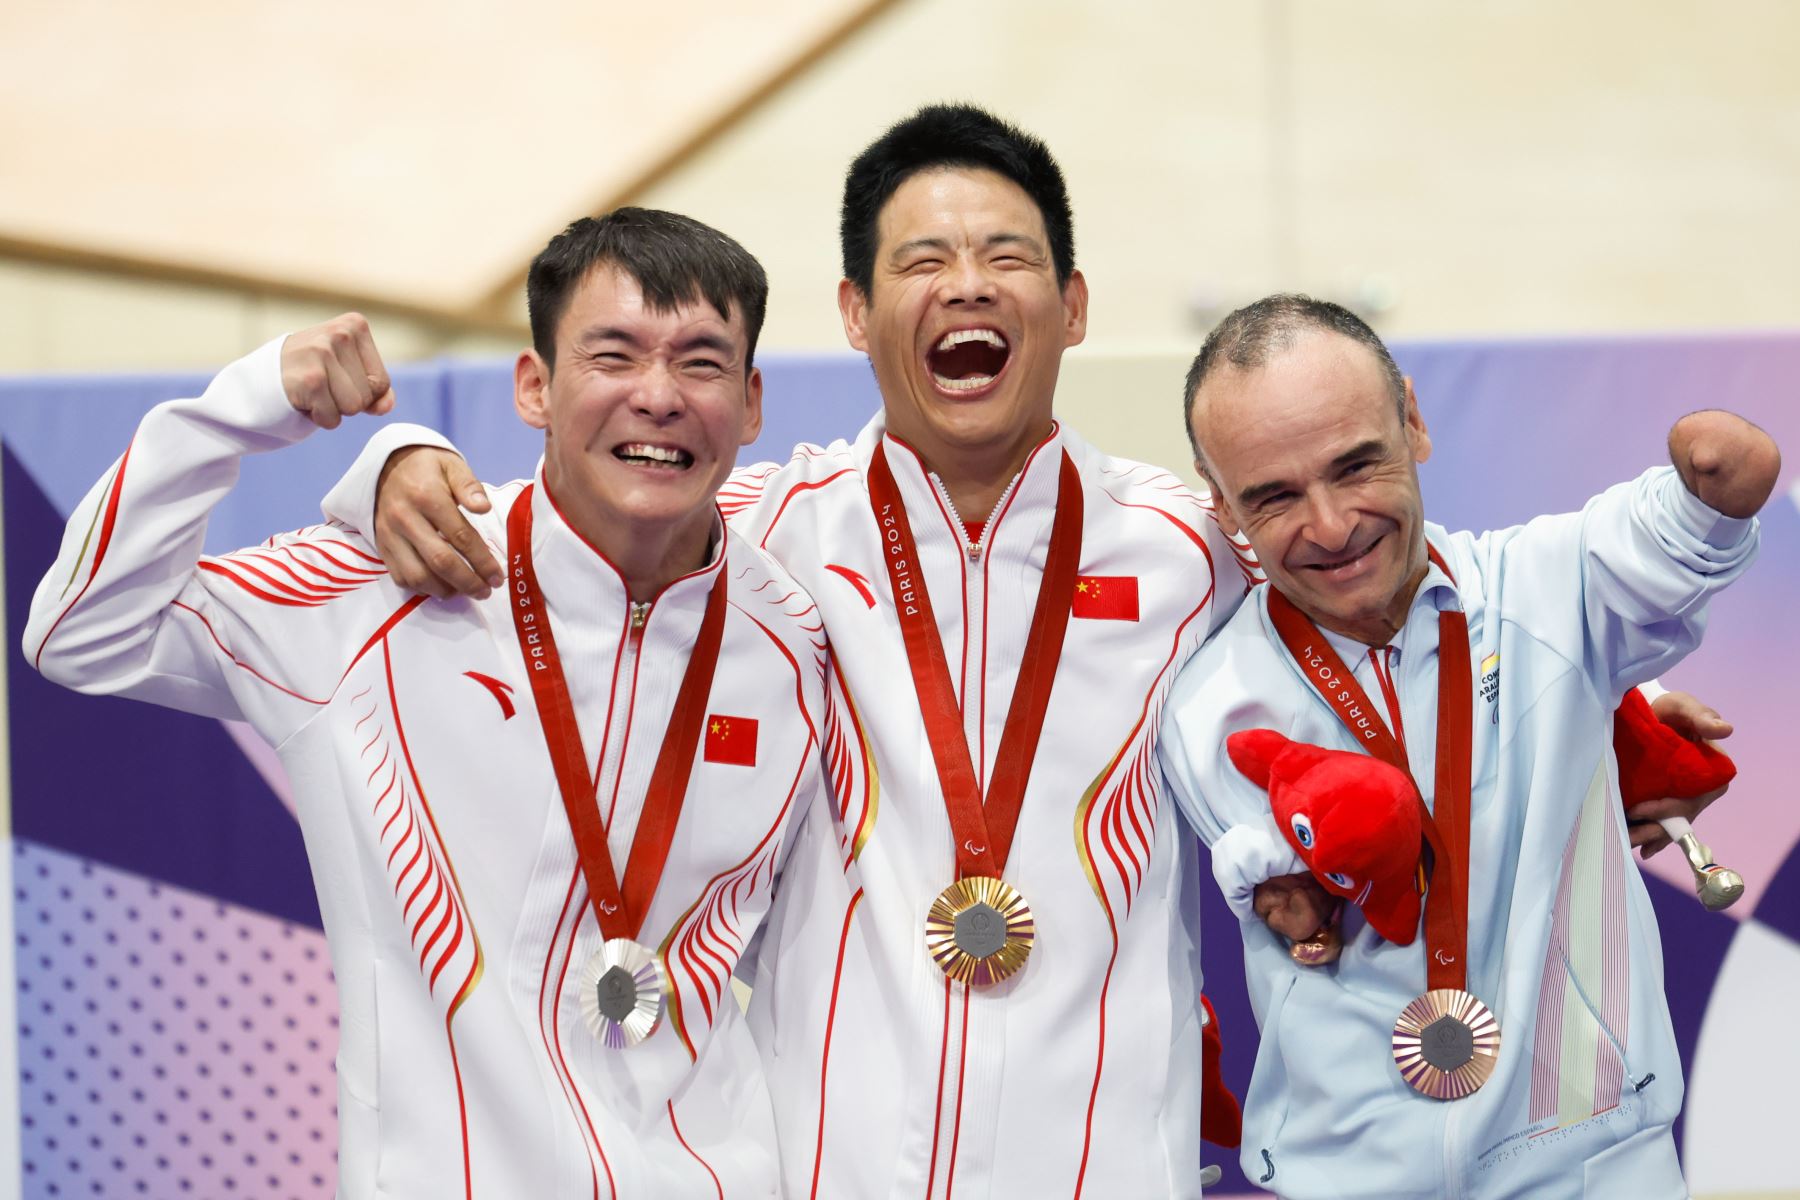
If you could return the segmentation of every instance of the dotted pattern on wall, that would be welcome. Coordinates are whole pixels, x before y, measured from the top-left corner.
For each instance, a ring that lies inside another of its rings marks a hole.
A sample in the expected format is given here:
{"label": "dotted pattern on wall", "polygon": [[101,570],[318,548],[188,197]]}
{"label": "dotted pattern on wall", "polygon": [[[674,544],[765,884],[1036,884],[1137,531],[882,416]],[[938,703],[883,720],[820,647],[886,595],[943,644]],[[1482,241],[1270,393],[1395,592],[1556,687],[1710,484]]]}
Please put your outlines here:
{"label": "dotted pattern on wall", "polygon": [[336,993],[322,933],[20,840],[14,864],[23,1197],[320,1198],[333,1196],[336,1179]]}

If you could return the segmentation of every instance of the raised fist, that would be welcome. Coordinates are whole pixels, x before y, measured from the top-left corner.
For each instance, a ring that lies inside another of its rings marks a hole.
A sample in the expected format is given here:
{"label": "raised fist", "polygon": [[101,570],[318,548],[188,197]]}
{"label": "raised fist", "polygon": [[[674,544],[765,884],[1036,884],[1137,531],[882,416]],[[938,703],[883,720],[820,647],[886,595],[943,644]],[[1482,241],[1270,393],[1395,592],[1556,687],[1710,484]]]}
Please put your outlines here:
{"label": "raised fist", "polygon": [[323,429],[335,429],[344,416],[365,412],[380,414],[393,409],[393,395],[388,373],[375,346],[367,320],[358,313],[346,313],[318,325],[289,335],[281,350],[281,372],[284,391],[290,404]]}

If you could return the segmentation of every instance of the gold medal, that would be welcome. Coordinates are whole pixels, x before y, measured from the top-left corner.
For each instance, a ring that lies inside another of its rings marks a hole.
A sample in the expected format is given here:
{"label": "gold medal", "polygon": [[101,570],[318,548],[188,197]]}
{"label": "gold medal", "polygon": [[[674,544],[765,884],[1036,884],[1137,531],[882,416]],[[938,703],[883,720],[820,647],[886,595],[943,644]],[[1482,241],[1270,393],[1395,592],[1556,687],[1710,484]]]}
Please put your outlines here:
{"label": "gold medal", "polygon": [[669,983],[662,964],[655,952],[630,939],[611,938],[590,958],[582,970],[579,983],[581,1012],[591,1033],[607,1047],[617,1050],[633,1047],[651,1036],[661,1023]]}
{"label": "gold medal", "polygon": [[1490,1078],[1496,1064],[1501,1041],[1499,1023],[1487,1006],[1467,991],[1446,988],[1429,991],[1408,1004],[1396,1021],[1392,1042],[1393,1057],[1405,1081],[1421,1094],[1439,1100],[1457,1100],[1474,1093]]}
{"label": "gold medal", "polygon": [[1026,963],[1036,933],[1033,915],[1023,896],[1003,881],[992,876],[968,876],[946,887],[932,904],[926,920],[925,941],[929,953],[949,978],[981,988],[1010,977]]}

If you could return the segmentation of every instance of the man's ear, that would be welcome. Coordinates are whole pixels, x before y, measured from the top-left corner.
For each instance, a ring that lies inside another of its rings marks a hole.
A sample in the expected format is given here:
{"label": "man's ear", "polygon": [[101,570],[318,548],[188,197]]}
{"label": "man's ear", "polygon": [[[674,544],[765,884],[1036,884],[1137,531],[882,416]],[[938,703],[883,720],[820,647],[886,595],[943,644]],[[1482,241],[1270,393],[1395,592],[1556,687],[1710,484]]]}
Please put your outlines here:
{"label": "man's ear", "polygon": [[1406,433],[1412,452],[1414,463],[1424,463],[1429,459],[1432,447],[1429,433],[1418,406],[1412,378],[1404,377],[1406,403]]}
{"label": "man's ear", "polygon": [[1085,338],[1088,309],[1088,288],[1082,273],[1078,269],[1072,272],[1070,279],[1061,292],[1065,314],[1065,348],[1081,344]]}
{"label": "man's ear", "polygon": [[763,419],[762,401],[763,389],[763,380],[760,368],[752,367],[746,380],[745,419],[740,439],[740,446],[750,445],[761,434]]}
{"label": "man's ear", "polygon": [[846,278],[839,281],[837,299],[847,340],[854,349],[864,353],[869,352],[865,321],[869,300],[855,283]]}
{"label": "man's ear", "polygon": [[548,392],[551,370],[534,348],[520,352],[515,362],[514,377],[515,392],[514,397],[516,412],[527,425],[537,429],[546,429],[549,424],[549,405]]}

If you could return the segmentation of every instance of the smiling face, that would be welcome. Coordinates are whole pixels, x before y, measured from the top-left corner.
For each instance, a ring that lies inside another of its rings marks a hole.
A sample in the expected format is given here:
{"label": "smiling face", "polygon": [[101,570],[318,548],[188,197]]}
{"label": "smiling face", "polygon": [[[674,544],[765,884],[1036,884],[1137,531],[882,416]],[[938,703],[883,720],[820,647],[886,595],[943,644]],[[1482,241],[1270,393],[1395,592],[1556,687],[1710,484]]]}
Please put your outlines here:
{"label": "smiling face", "polygon": [[545,479],[564,517],[592,543],[612,555],[621,543],[674,537],[685,547],[697,539],[701,553],[711,533],[715,494],[731,470],[739,447],[754,440],[761,428],[761,372],[747,366],[747,340],[741,313],[722,316],[704,299],[659,313],[648,304],[637,281],[608,264],[595,267],[574,291],[557,327],[554,371],[535,351],[522,352],[515,366],[515,405],[525,423],[545,431]]}
{"label": "smiling face", "polygon": [[1319,625],[1376,645],[1387,643],[1402,623],[1426,564],[1422,504],[1416,466],[1430,455],[1430,439],[1407,381],[1405,421],[1401,421],[1387,376],[1371,350],[1336,332],[1308,328],[1261,366],[1247,370],[1224,364],[1203,381],[1194,406],[1195,433],[1207,460],[1198,466],[1212,484],[1221,524],[1230,532],[1244,531],[1272,583]]}
{"label": "smiling face", "polygon": [[998,173],[979,168],[921,170],[903,183],[881,209],[871,289],[867,296],[847,279],[839,284],[840,308],[850,344],[869,355],[882,393],[889,431],[916,449],[934,470],[990,470],[1001,482],[1015,472],[1031,449],[1050,432],[1053,397],[1063,351],[1085,335],[1086,285],[1078,272],[1059,286],[1042,215],[1025,191]]}

